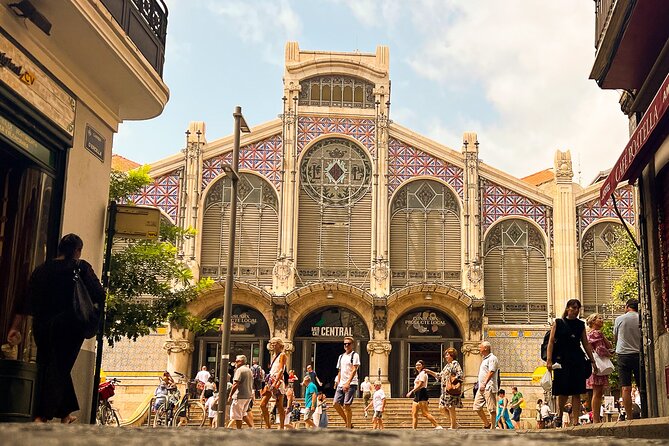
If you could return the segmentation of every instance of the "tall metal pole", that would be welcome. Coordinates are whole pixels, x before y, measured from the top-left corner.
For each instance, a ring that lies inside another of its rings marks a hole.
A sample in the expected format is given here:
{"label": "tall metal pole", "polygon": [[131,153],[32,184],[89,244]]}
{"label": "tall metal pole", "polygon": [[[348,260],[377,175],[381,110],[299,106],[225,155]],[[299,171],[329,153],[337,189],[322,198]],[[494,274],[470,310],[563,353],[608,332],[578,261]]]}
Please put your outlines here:
{"label": "tall metal pole", "polygon": [[241,121],[243,119],[240,106],[236,106],[235,111],[233,114],[234,120],[232,171],[230,175],[232,183],[230,206],[229,236],[227,266],[225,288],[224,309],[221,342],[221,358],[219,370],[219,379],[220,385],[217,418],[217,428],[225,428],[225,417],[227,397],[227,371],[230,360],[229,354],[230,346],[231,313],[232,299],[235,243],[236,239],[237,195],[238,182],[239,178],[238,173],[238,169],[240,142]]}

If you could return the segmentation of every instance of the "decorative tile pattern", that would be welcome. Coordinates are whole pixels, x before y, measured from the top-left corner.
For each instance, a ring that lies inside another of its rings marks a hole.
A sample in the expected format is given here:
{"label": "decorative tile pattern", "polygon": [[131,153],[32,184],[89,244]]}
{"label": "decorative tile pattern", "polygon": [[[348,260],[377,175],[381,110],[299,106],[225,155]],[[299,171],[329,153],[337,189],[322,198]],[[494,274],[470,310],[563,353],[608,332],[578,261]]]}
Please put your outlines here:
{"label": "decorative tile pattern", "polygon": [[516,331],[512,330],[497,331],[491,330],[486,330],[484,338],[490,342],[492,346],[492,352],[499,358],[501,373],[532,373],[536,367],[544,365],[539,354],[545,331],[529,331],[520,329]]}
{"label": "decorative tile pattern", "polygon": [[133,371],[163,371],[167,364],[167,352],[162,347],[168,336],[163,334],[153,334],[140,337],[135,341],[130,340],[125,338],[120,341],[116,342],[113,348],[106,345],[103,351],[102,369],[106,372]]}
{"label": "decorative tile pattern", "polygon": [[[240,148],[239,161],[239,168],[251,170],[261,174],[278,189],[280,188],[282,139],[282,135],[278,134],[252,144],[246,145]],[[232,152],[228,152],[217,156],[204,160],[203,165],[202,188],[204,189],[211,181],[223,172],[222,165],[231,163],[232,157]]]}
{"label": "decorative tile pattern", "polygon": [[177,219],[180,197],[180,191],[181,187],[179,175],[181,170],[176,170],[160,177],[156,178],[152,184],[146,186],[137,194],[130,198],[135,204],[140,205],[154,206],[161,209],[175,221]]}
{"label": "decorative tile pattern", "polygon": [[[609,199],[604,207],[600,205],[599,197],[577,206],[577,217],[580,231],[583,232],[587,226],[599,219],[606,217],[611,217],[618,218],[613,206],[613,200]],[[620,188],[616,191],[616,203],[625,221],[632,225],[636,224],[635,223],[634,198],[632,186],[628,185]]]}
{"label": "decorative tile pattern", "polygon": [[315,117],[298,117],[298,130],[297,149],[299,154],[306,145],[313,140],[318,137],[325,134],[343,134],[354,138],[365,147],[373,154],[375,153],[375,123],[373,119],[357,118]]}
{"label": "decorative tile pattern", "polygon": [[481,215],[482,219],[482,230],[484,231],[500,218],[507,216],[523,216],[532,219],[547,233],[549,220],[548,215],[549,207],[521,195],[509,189],[481,177],[481,182],[483,191]]}
{"label": "decorative tile pattern", "polygon": [[440,179],[446,182],[453,187],[461,198],[463,197],[463,169],[446,162],[394,138],[389,138],[389,162],[388,166],[389,172],[389,180],[388,191],[389,197],[399,187],[402,182],[413,177],[420,176],[432,176]]}

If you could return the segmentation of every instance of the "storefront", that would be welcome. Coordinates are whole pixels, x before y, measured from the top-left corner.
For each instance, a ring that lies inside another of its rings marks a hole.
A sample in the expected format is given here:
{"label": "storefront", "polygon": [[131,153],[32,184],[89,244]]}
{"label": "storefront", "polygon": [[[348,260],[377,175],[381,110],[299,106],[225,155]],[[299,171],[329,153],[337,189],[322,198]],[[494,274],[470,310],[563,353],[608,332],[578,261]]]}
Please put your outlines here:
{"label": "storefront", "polygon": [[[231,360],[238,355],[246,355],[249,365],[254,360],[258,360],[258,364],[264,365],[268,361],[269,353],[266,348],[269,337],[269,326],[262,313],[250,307],[235,304],[232,308],[230,348],[230,356]],[[196,338],[193,359],[192,370],[197,371],[205,364],[215,377],[219,372],[221,341],[220,331],[212,331]],[[223,309],[221,308],[210,314],[206,319],[223,318]],[[234,365],[234,361],[230,365],[229,373]]]}
{"label": "storefront", "polygon": [[[463,342],[462,337],[454,321],[444,313],[430,308],[418,308],[410,311],[401,316],[393,326],[390,335],[390,339],[392,347],[389,360],[389,379],[391,384],[393,397],[400,397],[404,395],[412,388],[415,377],[415,363],[419,360],[424,361],[426,367],[431,370],[440,371],[443,366],[443,351],[453,346],[460,353]],[[440,391],[438,382],[429,379],[428,390],[431,397],[439,397]]]}
{"label": "storefront", "polygon": [[[337,375],[337,360],[340,354],[344,352],[342,341],[345,335],[355,338],[354,351],[360,354],[361,366],[358,373],[361,380],[370,373],[367,349],[369,334],[366,324],[360,316],[350,310],[339,307],[329,307],[324,309],[320,309],[306,317],[299,325],[295,333],[294,343],[294,351],[291,358],[291,366],[299,377],[303,377],[307,365],[311,364],[323,385],[321,390],[329,397],[334,396],[334,381]],[[303,393],[299,390],[298,395]]]}

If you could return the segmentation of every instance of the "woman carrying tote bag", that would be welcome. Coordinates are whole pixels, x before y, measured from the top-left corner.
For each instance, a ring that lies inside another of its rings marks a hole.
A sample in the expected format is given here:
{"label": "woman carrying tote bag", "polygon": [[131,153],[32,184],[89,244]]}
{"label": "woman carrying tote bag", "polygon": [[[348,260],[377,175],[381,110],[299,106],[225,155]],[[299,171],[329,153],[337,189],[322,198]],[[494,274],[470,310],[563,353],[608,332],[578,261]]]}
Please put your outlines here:
{"label": "woman carrying tote bag", "polygon": [[[586,318],[587,332],[587,338],[592,348],[594,357],[596,361],[600,358],[605,359],[609,359],[612,345],[606,338],[601,330],[604,322],[602,315],[595,313]],[[586,381],[586,387],[593,390],[591,405],[594,423],[601,423],[600,410],[602,402],[603,389],[609,385],[608,374],[597,374],[593,372],[591,376]],[[605,371],[598,365],[598,373]]]}

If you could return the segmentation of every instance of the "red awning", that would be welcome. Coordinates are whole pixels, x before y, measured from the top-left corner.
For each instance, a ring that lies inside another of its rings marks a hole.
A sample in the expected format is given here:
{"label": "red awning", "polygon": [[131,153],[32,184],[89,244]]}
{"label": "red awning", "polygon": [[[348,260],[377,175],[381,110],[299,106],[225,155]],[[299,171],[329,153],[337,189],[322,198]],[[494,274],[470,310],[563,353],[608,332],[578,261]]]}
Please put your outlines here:
{"label": "red awning", "polygon": [[637,179],[651,154],[653,144],[647,144],[652,138],[656,129],[666,116],[669,105],[669,74],[656,94],[618,160],[600,190],[600,204],[604,205],[611,196],[620,182],[626,180],[633,181]]}

